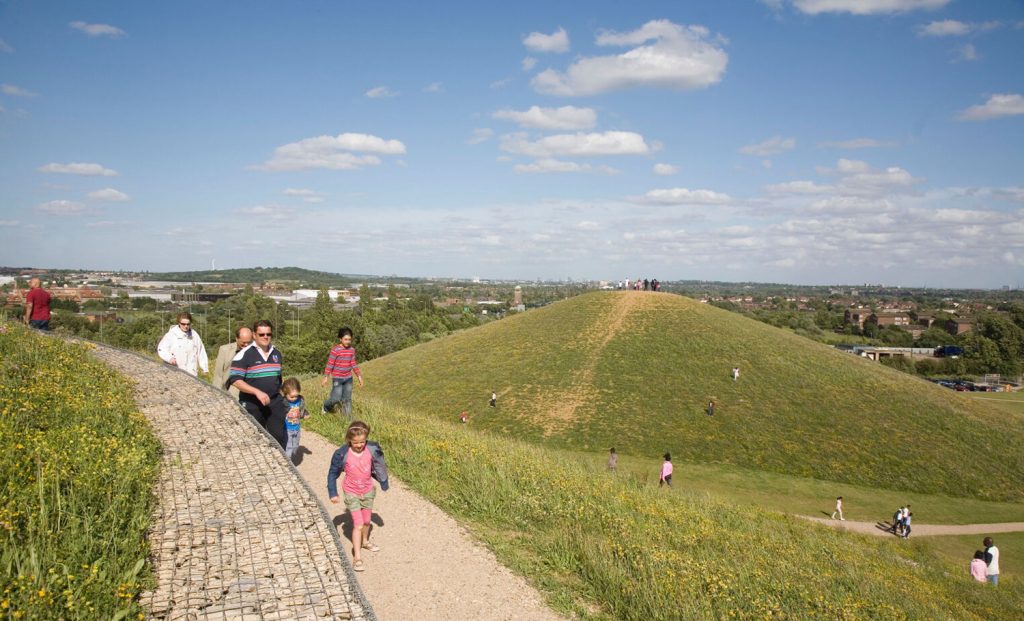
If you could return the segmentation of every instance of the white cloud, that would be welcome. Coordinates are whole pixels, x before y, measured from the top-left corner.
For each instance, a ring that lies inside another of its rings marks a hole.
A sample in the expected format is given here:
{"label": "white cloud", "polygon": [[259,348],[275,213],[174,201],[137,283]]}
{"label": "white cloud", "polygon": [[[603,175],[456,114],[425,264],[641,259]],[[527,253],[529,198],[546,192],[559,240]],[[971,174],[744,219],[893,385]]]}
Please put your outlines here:
{"label": "white cloud", "polygon": [[919,27],[918,32],[920,36],[944,37],[945,36],[960,36],[968,34],[971,30],[970,25],[964,22],[948,19],[947,20],[935,21]]}
{"label": "white cloud", "polygon": [[847,13],[859,15],[903,13],[918,10],[931,10],[941,8],[948,4],[950,0],[793,0],[793,5],[801,12],[813,15],[823,13]]}
{"label": "white cloud", "polygon": [[308,189],[302,189],[288,188],[283,191],[284,195],[301,199],[307,203],[322,203],[324,200],[324,194]]}
{"label": "white cloud", "polygon": [[512,82],[512,78],[509,77],[491,82],[489,86],[492,89],[499,89],[503,88]]}
{"label": "white cloud", "polygon": [[252,216],[262,218],[267,218],[277,221],[283,221],[291,219],[294,215],[294,210],[276,205],[260,205],[252,207],[240,208],[235,210],[235,213],[245,216]]}
{"label": "white cloud", "polygon": [[564,106],[557,108],[542,108],[535,105],[524,111],[520,111],[505,109],[493,113],[493,118],[515,122],[522,127],[541,129],[556,130],[588,129],[594,126],[597,120],[597,112],[591,108],[580,108],[572,106]]}
{"label": "white cloud", "polygon": [[113,188],[106,188],[88,193],[88,198],[96,201],[113,202],[123,202],[129,200],[129,196],[122,192]]}
{"label": "white cloud", "polygon": [[726,194],[704,189],[691,190],[686,188],[671,188],[669,189],[657,189],[649,191],[641,197],[635,197],[631,199],[633,202],[662,205],[719,205],[731,203],[733,199]]}
{"label": "white cloud", "polygon": [[335,136],[319,136],[284,145],[275,149],[273,158],[254,168],[267,171],[305,170],[316,169],[349,170],[381,164],[381,159],[376,155],[398,155],[406,153],[405,145],[396,139],[388,140],[372,135],[357,133],[345,133]]}
{"label": "white cloud", "polygon": [[488,140],[495,134],[491,128],[474,128],[472,137],[467,139],[465,142],[471,145],[479,144]]}
{"label": "white cloud", "polygon": [[602,228],[600,224],[596,222],[588,220],[583,220],[576,223],[576,228],[583,231],[594,231],[598,230]]}
{"label": "white cloud", "polygon": [[617,155],[645,155],[651,150],[641,135],[633,132],[609,131],[602,133],[584,133],[551,135],[532,142],[528,140],[525,134],[520,133],[503,136],[501,142],[501,149],[507,152],[526,155],[539,158],[555,156],[594,156]]}
{"label": "white cloud", "polygon": [[958,113],[957,118],[961,120],[976,121],[981,121],[1024,114],[1024,96],[1017,94],[994,94],[983,104],[972,106]]}
{"label": "white cloud", "polygon": [[568,51],[570,46],[569,38],[564,28],[561,28],[549,35],[538,32],[533,32],[523,38],[523,45],[530,51],[534,53],[563,53]]}
{"label": "white cloud", "polygon": [[980,60],[981,56],[977,51],[974,45],[970,43],[968,43],[959,47],[957,51],[958,57],[959,60],[970,61]]}
{"label": "white cloud", "polygon": [[427,93],[437,93],[444,92],[443,86],[441,82],[433,82],[421,90]]}
{"label": "white cloud", "polygon": [[818,148],[839,149],[845,149],[850,150],[854,149],[877,148],[886,148],[898,146],[898,143],[891,141],[885,141],[868,138],[858,138],[841,141],[825,141],[818,144]]}
{"label": "white cloud", "polygon": [[551,158],[544,158],[535,161],[529,164],[521,164],[514,166],[513,171],[520,174],[529,173],[557,173],[590,172],[594,169],[588,164],[581,164],[570,161],[559,160]]}
{"label": "white cloud", "polygon": [[0,52],[5,53],[12,53],[15,51],[14,48],[7,43],[2,39],[0,39]]}
{"label": "white cloud", "polygon": [[584,96],[637,87],[654,87],[687,90],[705,88],[721,81],[729,57],[718,45],[722,42],[711,37],[708,30],[701,26],[681,26],[666,20],[649,21],[638,30],[625,33],[606,31],[597,35],[596,44],[604,46],[639,46],[618,55],[580,58],[564,72],[548,69],[535,76],[531,83],[539,93],[561,96]]}
{"label": "white cloud", "polygon": [[36,211],[52,215],[71,216],[84,214],[86,210],[82,203],[66,200],[53,200],[36,206]]}
{"label": "white cloud", "polygon": [[776,136],[761,143],[744,146],[739,149],[740,153],[753,156],[764,157],[778,154],[794,149],[796,144],[795,139],[791,138],[783,138],[780,136]]}
{"label": "white cloud", "polygon": [[105,24],[92,24],[81,21],[74,21],[69,23],[69,27],[83,32],[93,37],[102,36],[113,38],[126,37],[126,33],[121,29],[111,25]]}
{"label": "white cloud", "polygon": [[95,163],[83,163],[74,162],[70,163],[50,163],[36,169],[41,172],[49,173],[66,174],[88,176],[100,176],[109,177],[118,175],[117,171],[103,167],[102,165]]}
{"label": "white cloud", "polygon": [[982,32],[986,32],[1001,27],[1003,24],[999,21],[990,21],[974,23],[969,23],[948,19],[931,22],[918,28],[918,32],[919,36],[943,37],[952,36],[964,36],[971,33]]}
{"label": "white cloud", "polygon": [[676,174],[679,170],[677,166],[665,163],[656,163],[652,169],[655,174],[666,176],[672,175]]}
{"label": "white cloud", "polygon": [[770,194],[778,195],[791,194],[800,194],[805,195],[826,193],[834,190],[833,186],[825,185],[818,185],[811,181],[793,181],[765,186],[765,191]]}
{"label": "white cloud", "polygon": [[399,94],[391,90],[386,86],[378,86],[366,91],[365,96],[369,98],[388,98],[397,96]]}
{"label": "white cloud", "polygon": [[522,70],[528,72],[534,68],[538,62],[536,58],[532,57],[525,57],[521,62]]}
{"label": "white cloud", "polygon": [[10,96],[23,97],[36,97],[38,94],[18,86],[5,83],[0,85],[0,93]]}
{"label": "white cloud", "polygon": [[13,227],[19,225],[19,221],[15,220],[0,220],[0,227]]}

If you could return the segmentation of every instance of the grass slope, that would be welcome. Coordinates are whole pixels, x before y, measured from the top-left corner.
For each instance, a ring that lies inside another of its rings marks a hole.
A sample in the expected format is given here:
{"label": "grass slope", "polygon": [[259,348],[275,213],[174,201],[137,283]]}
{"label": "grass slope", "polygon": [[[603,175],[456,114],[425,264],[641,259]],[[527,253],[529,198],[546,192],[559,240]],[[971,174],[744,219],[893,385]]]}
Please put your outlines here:
{"label": "grass slope", "polygon": [[[493,549],[500,560],[542,590],[553,607],[580,619],[939,619],[943,620],[1020,619],[1024,608],[1024,596],[1018,576],[1006,574],[998,591],[973,582],[964,570],[963,558],[954,553],[950,564],[923,541],[868,537],[844,532],[754,508],[732,506],[677,489],[652,486],[577,459],[574,455],[526,442],[501,438],[365,397],[358,400],[355,415],[371,423],[371,437],[383,445],[392,472],[457,519]],[[338,416],[312,416],[307,427],[337,442],[343,440],[345,425]]]}
{"label": "grass slope", "polygon": [[[915,378],[750,319],[675,295],[638,292],[592,293],[410,348],[365,364],[368,392],[451,421],[468,409],[472,427],[576,450],[603,451],[614,445],[622,454],[652,457],[670,450],[677,460],[723,464],[886,489],[1015,502],[1024,496],[1024,424],[1022,418]],[[492,389],[499,393],[499,406],[493,410],[485,405]],[[715,417],[703,414],[708,399],[717,402]],[[742,367],[740,382],[729,377],[732,366]]]}

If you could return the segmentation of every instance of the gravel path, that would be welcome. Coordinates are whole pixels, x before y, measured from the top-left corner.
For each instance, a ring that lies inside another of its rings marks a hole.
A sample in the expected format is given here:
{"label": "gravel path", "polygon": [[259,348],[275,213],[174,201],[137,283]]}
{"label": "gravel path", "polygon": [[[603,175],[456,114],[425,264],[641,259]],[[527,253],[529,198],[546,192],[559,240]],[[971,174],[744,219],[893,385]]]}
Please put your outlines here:
{"label": "gravel path", "polygon": [[156,503],[149,534],[156,589],[141,594],[140,602],[151,619],[245,621],[345,619],[372,621],[376,618],[360,590],[335,528],[295,469],[289,465],[278,445],[228,395],[182,372],[131,353],[93,343],[95,357],[136,382],[134,398],[162,445],[161,466],[155,487]]}
{"label": "gravel path", "polygon": [[[545,607],[539,594],[524,580],[501,565],[490,550],[477,543],[451,518],[392,476],[390,491],[377,493],[374,509],[374,529],[370,540],[382,548],[376,553],[365,551],[362,556],[367,570],[358,574],[358,579],[379,618],[385,621],[400,620],[422,621],[460,619],[483,621],[496,620],[543,621],[564,619]],[[305,429],[302,433],[300,472],[326,507],[350,549],[351,523],[342,505],[332,505],[327,497],[326,478],[331,456],[337,447]]]}
{"label": "gravel path", "polygon": [[[952,535],[986,534],[1024,531],[1024,522],[954,525],[912,524],[910,537]],[[892,523],[872,522],[842,521],[810,516],[798,516],[806,519],[838,528],[860,533],[881,536],[894,536],[889,528]]]}

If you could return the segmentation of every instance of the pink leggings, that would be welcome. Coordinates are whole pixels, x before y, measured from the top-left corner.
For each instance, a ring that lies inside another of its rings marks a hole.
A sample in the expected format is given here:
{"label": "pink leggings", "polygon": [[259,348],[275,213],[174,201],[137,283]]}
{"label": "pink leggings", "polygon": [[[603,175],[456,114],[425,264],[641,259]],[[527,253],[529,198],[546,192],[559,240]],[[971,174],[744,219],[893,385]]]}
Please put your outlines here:
{"label": "pink leggings", "polygon": [[364,509],[366,508],[355,511],[351,511],[353,524],[353,528],[360,528],[365,524],[369,524],[371,521],[372,509]]}

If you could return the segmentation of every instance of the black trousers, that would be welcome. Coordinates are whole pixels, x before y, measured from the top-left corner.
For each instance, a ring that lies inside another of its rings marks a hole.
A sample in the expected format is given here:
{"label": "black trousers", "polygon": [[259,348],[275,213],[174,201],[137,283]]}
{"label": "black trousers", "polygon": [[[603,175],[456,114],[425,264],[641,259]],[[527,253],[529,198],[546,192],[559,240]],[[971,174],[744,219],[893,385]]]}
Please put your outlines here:
{"label": "black trousers", "polygon": [[285,425],[287,410],[287,405],[281,395],[274,395],[269,404],[265,406],[254,400],[242,400],[241,403],[247,411],[280,445],[282,449],[286,446],[287,440]]}

